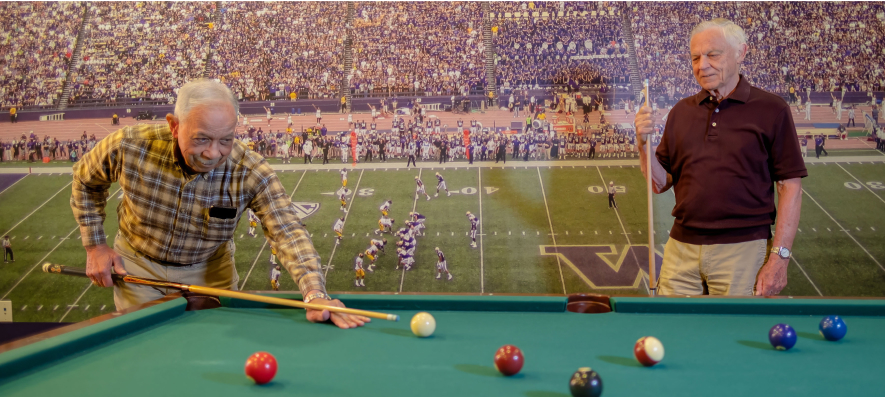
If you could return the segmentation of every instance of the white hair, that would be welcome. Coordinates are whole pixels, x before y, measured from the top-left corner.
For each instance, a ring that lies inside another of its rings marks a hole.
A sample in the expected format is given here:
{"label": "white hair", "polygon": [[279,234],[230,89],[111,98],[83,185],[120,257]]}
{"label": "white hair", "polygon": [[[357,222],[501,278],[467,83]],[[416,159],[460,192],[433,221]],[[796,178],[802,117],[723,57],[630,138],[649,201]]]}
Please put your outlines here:
{"label": "white hair", "polygon": [[238,113],[239,108],[238,102],[228,87],[222,83],[214,80],[200,78],[187,83],[179,89],[175,107],[174,114],[182,123],[193,108],[200,105],[222,101],[229,101],[233,108],[233,113],[235,117]]}
{"label": "white hair", "polygon": [[695,26],[690,33],[689,44],[695,35],[709,29],[719,29],[723,34],[728,42],[732,45],[734,49],[739,51],[742,44],[747,44],[747,36],[744,30],[739,26],[730,20],[722,18],[718,18],[702,22]]}

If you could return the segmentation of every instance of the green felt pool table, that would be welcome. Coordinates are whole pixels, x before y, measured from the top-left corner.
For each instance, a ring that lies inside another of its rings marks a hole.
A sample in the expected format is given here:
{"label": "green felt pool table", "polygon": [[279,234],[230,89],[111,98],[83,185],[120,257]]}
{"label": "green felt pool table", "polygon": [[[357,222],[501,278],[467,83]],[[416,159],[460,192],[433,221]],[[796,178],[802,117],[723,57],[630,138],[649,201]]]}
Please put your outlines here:
{"label": "green felt pool table", "polygon": [[[0,347],[0,396],[237,396],[260,395],[311,396],[569,396],[568,380],[578,367],[591,367],[602,376],[605,396],[883,396],[885,383],[885,299],[664,298],[611,297],[611,312],[590,314],[567,312],[567,296],[396,295],[347,294],[339,296],[348,306],[399,314],[400,322],[376,320],[362,328],[342,330],[327,324],[310,324],[300,309],[274,308],[246,301],[223,299],[221,308],[187,312],[185,298],[169,297],[123,313],[114,313]],[[258,350],[272,353],[280,368],[272,382],[259,387],[244,375],[245,360]],[[651,334],[663,342],[667,354],[657,367],[641,367],[631,355],[635,340]],[[518,375],[505,378],[493,368],[494,351],[508,343],[523,349],[526,363]],[[779,322],[793,325],[800,339],[790,351],[773,350],[767,339],[768,330]],[[818,333],[818,322],[827,314],[841,314],[848,326],[848,335],[839,342],[825,341]],[[413,336],[408,322],[417,311],[430,311],[438,321],[435,334],[428,339]],[[298,299],[299,295],[273,294]]]}

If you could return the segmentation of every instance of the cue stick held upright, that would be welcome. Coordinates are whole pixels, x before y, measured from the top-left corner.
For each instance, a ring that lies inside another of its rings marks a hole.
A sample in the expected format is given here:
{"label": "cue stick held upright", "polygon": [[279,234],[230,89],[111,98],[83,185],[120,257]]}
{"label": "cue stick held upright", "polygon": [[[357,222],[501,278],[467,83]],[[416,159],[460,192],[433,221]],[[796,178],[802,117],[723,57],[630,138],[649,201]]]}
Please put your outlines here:
{"label": "cue stick held upright", "polygon": [[[654,296],[656,291],[656,262],[654,246],[654,224],[652,178],[652,156],[653,154],[652,145],[653,132],[646,137],[647,173],[647,194],[648,216],[648,235],[649,277],[649,292],[650,296]],[[649,108],[649,84],[648,79],[644,79],[645,106]],[[652,117],[654,121],[654,113]]]}
{"label": "cue stick held upright", "polygon": [[[398,321],[398,315],[348,308],[306,303],[299,301],[258,295],[241,292],[159,280],[149,279],[135,276],[111,274],[113,281],[127,283],[174,289],[206,295],[232,298],[298,308],[318,310],[326,310],[336,313],[357,315],[391,321]],[[87,277],[85,269],[71,267],[46,262],[42,268],[44,272],[82,277]]]}

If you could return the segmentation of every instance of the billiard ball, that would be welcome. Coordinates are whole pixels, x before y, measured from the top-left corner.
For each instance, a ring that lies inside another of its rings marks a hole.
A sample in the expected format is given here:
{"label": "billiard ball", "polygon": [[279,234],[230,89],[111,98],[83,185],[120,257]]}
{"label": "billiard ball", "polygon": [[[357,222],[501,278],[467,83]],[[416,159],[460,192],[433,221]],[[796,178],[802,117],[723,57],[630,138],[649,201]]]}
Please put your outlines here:
{"label": "billiard ball", "polygon": [[494,357],[495,368],[504,375],[507,376],[512,376],[520,371],[524,362],[524,358],[520,349],[512,345],[505,345],[498,349]]}
{"label": "billiard ball", "polygon": [[250,356],[246,362],[245,367],[245,374],[257,384],[265,384],[271,381],[277,372],[277,363],[275,357],[266,352],[257,352]]}
{"label": "billiard ball", "polygon": [[819,329],[820,334],[828,341],[837,341],[842,339],[847,334],[847,327],[843,320],[838,316],[827,316],[820,322]]}
{"label": "billiard ball", "polygon": [[436,323],[434,318],[431,314],[424,312],[420,312],[413,316],[411,323],[411,330],[416,336],[423,337],[431,336],[435,332]]}
{"label": "billiard ball", "polygon": [[639,339],[634,346],[634,355],[638,362],[647,367],[652,366],[660,362],[664,356],[664,348],[661,342],[656,337],[647,336]]}
{"label": "billiard ball", "polygon": [[573,374],[569,383],[571,393],[573,397],[598,397],[602,394],[603,384],[597,372],[588,367],[580,368]]}
{"label": "billiard ball", "polygon": [[794,346],[797,340],[797,336],[794,330],[790,325],[784,324],[778,324],[771,328],[769,335],[769,340],[772,346],[779,350],[788,350]]}

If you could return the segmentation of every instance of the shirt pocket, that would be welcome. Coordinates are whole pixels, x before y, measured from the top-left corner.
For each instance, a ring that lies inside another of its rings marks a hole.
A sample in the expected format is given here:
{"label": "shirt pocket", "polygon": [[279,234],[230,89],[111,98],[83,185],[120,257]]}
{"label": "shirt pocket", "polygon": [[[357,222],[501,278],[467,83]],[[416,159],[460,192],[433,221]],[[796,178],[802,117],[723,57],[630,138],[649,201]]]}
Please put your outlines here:
{"label": "shirt pocket", "polygon": [[238,216],[232,219],[222,219],[210,217],[207,214],[202,226],[202,236],[204,240],[213,241],[227,241],[232,239],[239,219]]}

